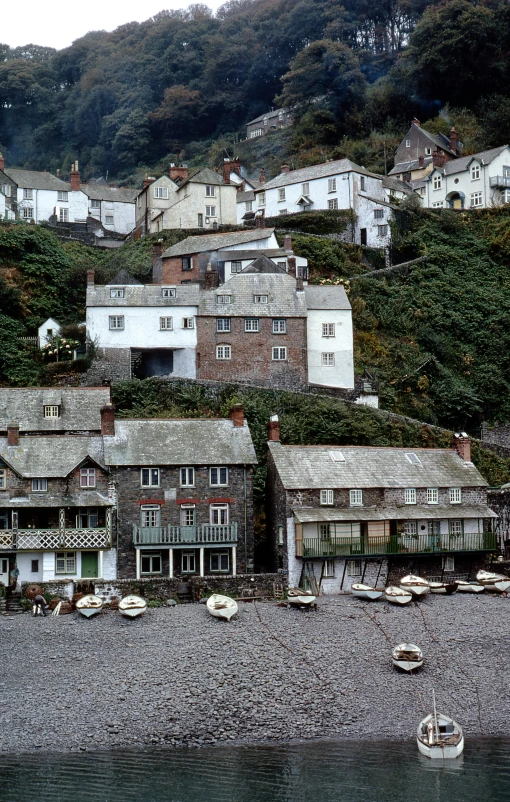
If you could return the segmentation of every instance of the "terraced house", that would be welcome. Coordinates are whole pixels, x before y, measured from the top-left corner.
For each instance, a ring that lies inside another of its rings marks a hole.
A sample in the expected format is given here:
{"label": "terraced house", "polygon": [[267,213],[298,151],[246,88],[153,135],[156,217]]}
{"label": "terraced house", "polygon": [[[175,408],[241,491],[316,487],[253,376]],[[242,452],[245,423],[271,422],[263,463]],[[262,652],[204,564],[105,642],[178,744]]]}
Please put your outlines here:
{"label": "terraced house", "polygon": [[485,555],[497,547],[493,522],[497,516],[487,505],[487,484],[471,461],[469,438],[465,435],[456,436],[450,449],[414,449],[382,447],[325,446],[285,446],[280,443],[278,418],[274,416],[269,425],[267,498],[269,530],[278,567],[287,571],[290,586],[305,585],[325,593],[337,593],[360,581],[380,585],[411,572],[430,577],[470,577],[483,562]]}

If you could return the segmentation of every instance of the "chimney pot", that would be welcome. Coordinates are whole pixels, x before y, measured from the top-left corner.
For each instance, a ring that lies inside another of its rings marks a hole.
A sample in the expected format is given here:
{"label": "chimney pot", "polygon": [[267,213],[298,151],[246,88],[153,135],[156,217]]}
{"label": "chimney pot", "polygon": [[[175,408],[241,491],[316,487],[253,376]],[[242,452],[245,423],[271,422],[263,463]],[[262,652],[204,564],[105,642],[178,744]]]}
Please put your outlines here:
{"label": "chimney pot", "polygon": [[231,409],[230,413],[230,417],[232,420],[235,428],[244,426],[244,407],[240,404],[235,404]]}
{"label": "chimney pot", "polygon": [[460,435],[456,433],[453,438],[451,443],[451,447],[455,449],[461,458],[466,462],[471,462],[471,441],[469,436],[463,431]]}
{"label": "chimney pot", "polygon": [[419,166],[420,168],[424,166],[424,156],[419,156],[418,163],[419,161]]}
{"label": "chimney pot", "polygon": [[75,161],[73,164],[72,170],[70,174],[70,179],[71,191],[80,191],[80,174],[78,170],[78,161]]}
{"label": "chimney pot", "polygon": [[287,261],[288,263],[288,274],[296,278],[297,277],[296,264],[296,258],[294,257],[289,257]]}
{"label": "chimney pot", "polygon": [[2,170],[3,172],[5,165],[5,160],[2,153],[0,153],[0,170]]}
{"label": "chimney pot", "polygon": [[301,276],[297,277],[296,278],[296,291],[300,292],[304,292],[303,277]]}
{"label": "chimney pot", "polygon": [[268,436],[268,440],[274,442],[280,442],[280,425],[279,418],[277,414],[272,414],[269,421],[267,425]]}
{"label": "chimney pot", "polygon": [[266,180],[265,168],[261,168],[259,177],[259,181],[262,185],[263,184],[267,181]]}
{"label": "chimney pot", "polygon": [[19,446],[19,423],[15,422],[10,422],[7,427],[7,446]]}
{"label": "chimney pot", "polygon": [[188,169],[186,166],[182,165],[178,167],[174,165],[170,167],[169,174],[170,179],[174,181],[185,181],[188,177]]}
{"label": "chimney pot", "polygon": [[115,427],[114,418],[115,408],[113,404],[109,403],[104,406],[100,409],[101,417],[101,435],[112,436],[115,434]]}
{"label": "chimney pot", "polygon": [[413,124],[419,127],[421,126],[421,124],[419,120],[415,117],[414,117],[411,123],[412,126]]}
{"label": "chimney pot", "polygon": [[284,238],[284,249],[287,251],[292,251],[292,245],[291,236],[287,234]]}
{"label": "chimney pot", "polygon": [[452,127],[450,133],[450,147],[453,152],[456,153],[458,152],[458,142],[459,138],[457,133],[454,127]]}
{"label": "chimney pot", "polygon": [[447,158],[444,153],[437,150],[435,150],[432,155],[432,159],[434,167],[441,167],[447,160]]}
{"label": "chimney pot", "polygon": [[94,287],[95,279],[95,271],[93,270],[88,270],[87,273],[87,287],[91,287],[92,288]]}
{"label": "chimney pot", "polygon": [[281,171],[282,175],[284,173],[286,174],[290,172],[290,166],[286,164],[285,164],[281,166]]}

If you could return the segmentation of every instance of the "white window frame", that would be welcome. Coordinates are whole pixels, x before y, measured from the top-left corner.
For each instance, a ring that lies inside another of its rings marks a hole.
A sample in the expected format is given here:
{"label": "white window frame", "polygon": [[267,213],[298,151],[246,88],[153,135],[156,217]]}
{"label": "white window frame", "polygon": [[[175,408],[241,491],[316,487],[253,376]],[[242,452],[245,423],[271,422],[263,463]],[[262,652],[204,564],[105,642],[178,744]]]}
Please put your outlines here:
{"label": "white window frame", "polygon": [[123,331],[125,327],[125,319],[124,315],[110,315],[109,318],[109,331]]}
{"label": "white window frame", "polygon": [[471,175],[471,181],[480,180],[480,165],[478,164],[473,164],[470,171]]}
{"label": "white window frame", "polygon": [[284,545],[284,526],[280,524],[281,525],[277,525],[277,545]]}
{"label": "white window frame", "polygon": [[432,488],[427,488],[427,504],[434,504],[434,505],[439,503],[439,493],[438,488],[434,488],[430,487]]}
{"label": "white window frame", "polygon": [[330,506],[334,505],[334,490],[330,489],[320,489],[320,504],[323,506]]}
{"label": "white window frame", "polygon": [[404,503],[407,505],[417,505],[416,492],[416,488],[404,488]]}
{"label": "white window frame", "polygon": [[381,220],[379,219],[384,219],[384,210],[382,209],[374,209],[374,219]]}
{"label": "white window frame", "polygon": [[378,232],[377,230],[377,236],[380,237],[386,237],[388,234],[388,226],[387,224],[377,225]]}
{"label": "white window frame", "polygon": [[65,207],[59,207],[59,222],[69,222],[69,209]]}
{"label": "white window frame", "polygon": [[328,199],[328,210],[337,210],[338,208],[338,200],[339,199],[336,198],[332,199]]}
{"label": "white window frame", "polygon": [[48,488],[48,480],[45,478],[34,478],[31,480],[32,492],[47,492]]}
{"label": "white window frame", "polygon": [[335,560],[330,559],[324,561],[323,567],[323,571],[322,575],[324,579],[331,578],[335,578]]}
{"label": "white window frame", "polygon": [[278,202],[281,202],[286,200],[286,197],[285,188],[278,188]]}
{"label": "white window frame", "polygon": [[282,208],[284,209],[279,209],[278,212],[279,215],[287,215],[288,213],[288,209],[286,208]]}
{"label": "white window frame", "polygon": [[225,502],[219,503],[211,503],[209,506],[209,513],[210,525],[221,526],[227,526],[229,523],[229,504]]}
{"label": "white window frame", "polygon": [[434,191],[439,190],[442,188],[442,176],[439,174],[435,174],[433,178],[433,189]]}
{"label": "white window frame", "polygon": [[196,526],[196,504],[182,504],[180,511],[180,525],[185,527]]}
{"label": "white window frame", "polygon": [[195,468],[190,466],[184,466],[179,469],[180,483],[180,487],[195,487]]}
{"label": "white window frame", "polygon": [[216,197],[215,188],[216,190],[215,185],[205,185],[205,193],[206,197]]}
{"label": "white window frame", "polygon": [[[162,557],[160,552],[142,552],[140,556],[140,567],[142,576],[158,575],[162,575]],[[150,567],[150,571],[143,571],[143,564],[145,560],[149,560]],[[154,562],[159,559],[159,570],[154,570]]]}
{"label": "white window frame", "polygon": [[425,156],[430,156],[432,153],[432,149],[430,148],[425,148],[424,151]]}
{"label": "white window frame", "polygon": [[442,208],[444,204],[443,205],[443,201],[436,201],[432,203],[432,208]]}
{"label": "white window frame", "polygon": [[22,209],[23,213],[23,218],[26,219],[34,219],[34,211],[33,207],[25,207]]}
{"label": "white window frame", "polygon": [[349,500],[350,506],[363,506],[363,493],[362,489],[350,489],[349,492]]}
{"label": "white window frame", "polygon": [[55,554],[55,574],[58,575],[70,574],[75,575],[77,570],[76,561],[76,551],[57,551]]}
{"label": "white window frame", "polygon": [[335,323],[323,322],[322,325],[322,338],[335,338]]}
{"label": "white window frame", "polygon": [[182,552],[181,557],[181,573],[186,574],[191,574],[196,573],[196,554],[193,550],[188,552]]}
{"label": "white window frame", "polygon": [[7,472],[5,468],[0,468],[0,489],[6,489],[7,483]]}
{"label": "white window frame", "polygon": [[479,192],[471,193],[470,198],[470,207],[475,208],[481,208],[483,205],[483,195],[482,191],[477,191]]}
{"label": "white window frame", "polygon": [[160,330],[163,331],[172,331],[173,329],[173,318],[171,317],[160,317]]}
{"label": "white window frame", "polygon": [[101,201],[97,199],[91,199],[91,209],[98,210],[100,209],[101,205]]}
{"label": "white window frame", "polygon": [[209,483],[211,487],[223,487],[228,486],[229,482],[229,475],[228,468],[224,466],[214,466],[209,468]]}
{"label": "white window frame", "polygon": [[140,506],[140,514],[141,526],[144,528],[156,528],[160,526],[161,520],[161,506],[158,504],[146,504]]}
{"label": "white window frame", "polygon": [[111,288],[110,291],[110,298],[124,298],[125,296],[125,288]]}
{"label": "white window frame", "polygon": [[111,214],[106,214],[105,217],[105,225],[114,225],[114,216]]}
{"label": "white window frame", "polygon": [[365,180],[365,176],[360,176],[360,191],[366,191]]}
{"label": "white window frame", "polygon": [[31,188],[24,188],[23,191],[23,199],[26,200],[33,200],[33,189]]}
{"label": "white window frame", "polygon": [[59,190],[58,192],[57,190],[57,201],[62,202],[68,202],[69,198],[68,197],[68,191],[63,191]]}
{"label": "white window frame", "polygon": [[303,182],[301,185],[301,194],[304,195],[309,195],[310,191],[310,183],[308,180],[307,182]]}
{"label": "white window frame", "polygon": [[328,181],[328,193],[336,192],[337,187],[336,186],[336,178],[329,178]]}
{"label": "white window frame", "polygon": [[406,139],[405,143],[405,147],[408,148],[412,147],[411,146],[411,141],[410,139]]}
{"label": "white window frame", "polygon": [[80,487],[83,488],[96,487],[96,468],[92,467],[85,467],[80,469]]}
{"label": "white window frame", "polygon": [[206,205],[205,210],[205,214],[206,218],[216,217],[216,206],[212,206]]}
{"label": "white window frame", "polygon": [[418,525],[417,521],[412,520],[404,522],[403,534],[405,537],[416,537],[418,533]]}
{"label": "white window frame", "polygon": [[175,298],[176,296],[176,287],[162,287],[161,292],[162,297],[165,298]]}
{"label": "white window frame", "polygon": [[451,573],[455,571],[455,559],[453,555],[443,556],[442,563],[442,568],[444,572]]}
{"label": "white window frame", "polygon": [[362,569],[361,560],[347,560],[347,571],[350,576],[362,576]]}
{"label": "white window frame", "polygon": [[272,361],[287,361],[287,348],[285,347],[276,346],[272,348]]}
{"label": "white window frame", "polygon": [[450,535],[459,537],[464,534],[464,521],[461,519],[452,520],[454,519],[449,519],[448,524],[448,530]]}
{"label": "white window frame", "polygon": [[187,317],[182,319],[182,328],[185,329],[193,329],[195,328],[194,323],[194,317]]}
{"label": "white window frame", "polygon": [[449,500],[450,504],[462,504],[462,489],[459,487],[449,487]]}
{"label": "white window frame", "polygon": [[[211,573],[229,573],[230,569],[230,555],[229,551],[215,552],[211,551],[210,556],[210,569]],[[218,567],[214,567],[213,560],[218,560]],[[226,559],[226,567],[222,567],[222,560]]]}
{"label": "white window frame", "polygon": [[168,187],[156,186],[153,189],[153,197],[156,199],[168,199],[169,197]]}
{"label": "white window frame", "polygon": [[60,405],[51,404],[44,405],[44,418],[60,418]]}
{"label": "white window frame", "polygon": [[327,367],[331,367],[335,365],[335,356],[334,352],[322,352],[321,355],[321,366]]}
{"label": "white window frame", "polygon": [[223,317],[217,317],[216,320],[216,331],[222,333],[226,332],[229,333],[231,332],[231,318]]}
{"label": "white window frame", "polygon": [[287,333],[286,319],[277,318],[272,320],[272,333],[278,335]]}
{"label": "white window frame", "polygon": [[140,486],[145,488],[156,487],[160,487],[160,468],[146,467],[148,468],[140,468]]}
{"label": "white window frame", "polygon": [[231,299],[232,297],[229,293],[228,295],[224,294],[218,294],[220,295],[216,295],[216,303],[225,305],[226,304],[231,304]]}
{"label": "white window frame", "polygon": [[236,274],[241,272],[242,270],[242,261],[238,260],[235,260],[231,261],[231,273]]}
{"label": "white window frame", "polygon": [[266,202],[266,195],[265,191],[263,192],[258,193],[257,198],[258,207],[265,206]]}
{"label": "white window frame", "polygon": [[253,298],[253,303],[256,304],[267,304],[268,302],[268,295],[254,295]]}
{"label": "white window frame", "polygon": [[231,345],[223,344],[225,345],[216,345],[216,359],[222,361],[226,361],[231,360],[232,356],[232,349]]}
{"label": "white window frame", "polygon": [[245,318],[244,323],[244,329],[245,333],[258,333],[260,330],[260,322],[259,318]]}
{"label": "white window frame", "polygon": [[252,212],[253,208],[253,201],[250,200],[245,202],[245,211],[248,212]]}

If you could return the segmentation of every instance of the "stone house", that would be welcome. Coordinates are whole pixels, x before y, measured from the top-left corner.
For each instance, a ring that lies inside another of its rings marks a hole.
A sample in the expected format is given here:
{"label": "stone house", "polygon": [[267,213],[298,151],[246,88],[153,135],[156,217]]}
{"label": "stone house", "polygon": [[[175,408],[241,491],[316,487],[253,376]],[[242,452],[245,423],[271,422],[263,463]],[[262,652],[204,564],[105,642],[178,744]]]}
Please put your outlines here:
{"label": "stone house", "polygon": [[482,564],[485,556],[497,547],[493,522],[497,515],[487,506],[487,483],[471,462],[469,437],[456,435],[452,449],[333,446],[287,446],[280,443],[278,418],[274,416],[269,424],[267,492],[268,535],[272,539],[276,565],[287,573],[290,586],[307,585],[326,594],[349,589],[354,581],[381,585],[412,571],[431,578],[449,576],[467,578]]}
{"label": "stone house", "polygon": [[273,109],[253,119],[246,124],[246,139],[252,139],[264,135],[272,131],[280,129],[293,123],[293,116],[291,110],[280,108],[278,109]]}
{"label": "stone house", "polygon": [[422,179],[430,173],[436,164],[441,164],[459,157],[462,152],[462,144],[455,129],[451,129],[449,137],[442,134],[432,134],[421,127],[420,121],[414,118],[408,131],[399,145],[395,153],[395,164],[389,174],[406,182]]}
{"label": "stone house", "polygon": [[104,438],[106,462],[112,471],[116,481],[118,510],[119,577],[123,578],[157,576],[226,575],[253,571],[253,507],[252,470],[257,460],[243,409],[235,405],[229,419],[143,420],[122,419],[112,422],[111,435]]}

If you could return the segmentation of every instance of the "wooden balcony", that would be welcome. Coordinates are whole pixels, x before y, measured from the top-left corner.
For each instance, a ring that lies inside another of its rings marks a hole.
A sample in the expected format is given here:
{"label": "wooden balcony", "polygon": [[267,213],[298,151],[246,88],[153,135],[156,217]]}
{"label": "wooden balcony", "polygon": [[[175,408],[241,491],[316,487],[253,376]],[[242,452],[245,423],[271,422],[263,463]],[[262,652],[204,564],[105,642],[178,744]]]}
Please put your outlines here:
{"label": "wooden balcony", "polygon": [[226,525],[203,524],[192,526],[176,526],[142,527],[133,524],[133,542],[135,546],[153,545],[166,546],[193,545],[200,546],[222,544],[236,544],[238,539],[237,522]]}
{"label": "wooden balcony", "polygon": [[390,555],[406,554],[413,555],[454,552],[493,551],[497,548],[496,532],[483,531],[485,532],[466,533],[458,535],[448,534],[408,536],[400,535],[392,537],[368,537],[352,538],[348,537],[310,538],[296,539],[296,556],[306,558],[353,557],[378,557]]}
{"label": "wooden balcony", "polygon": [[105,527],[87,529],[72,528],[56,529],[34,529],[0,530],[0,549],[21,550],[94,549],[105,549],[111,547],[111,537],[109,528]]}

